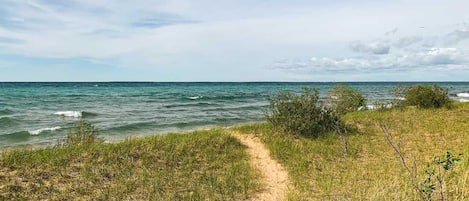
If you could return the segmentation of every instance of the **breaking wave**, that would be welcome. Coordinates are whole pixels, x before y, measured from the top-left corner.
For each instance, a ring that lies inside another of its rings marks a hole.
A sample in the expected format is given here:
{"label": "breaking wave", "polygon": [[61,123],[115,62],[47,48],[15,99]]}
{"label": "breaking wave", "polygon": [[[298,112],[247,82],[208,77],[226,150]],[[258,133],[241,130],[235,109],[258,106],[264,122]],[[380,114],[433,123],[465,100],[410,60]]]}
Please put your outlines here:
{"label": "breaking wave", "polygon": [[53,114],[62,116],[67,117],[72,117],[77,118],[82,117],[82,112],[80,111],[60,111],[56,112]]}
{"label": "breaking wave", "polygon": [[57,127],[45,128],[38,129],[36,130],[28,131],[30,135],[37,135],[45,131],[54,131],[62,128],[58,126]]}
{"label": "breaking wave", "polygon": [[469,98],[469,93],[468,92],[464,92],[462,93],[457,93],[456,96],[458,97]]}
{"label": "breaking wave", "polygon": [[191,100],[195,100],[203,98],[203,96],[194,96],[190,97],[186,97]]}

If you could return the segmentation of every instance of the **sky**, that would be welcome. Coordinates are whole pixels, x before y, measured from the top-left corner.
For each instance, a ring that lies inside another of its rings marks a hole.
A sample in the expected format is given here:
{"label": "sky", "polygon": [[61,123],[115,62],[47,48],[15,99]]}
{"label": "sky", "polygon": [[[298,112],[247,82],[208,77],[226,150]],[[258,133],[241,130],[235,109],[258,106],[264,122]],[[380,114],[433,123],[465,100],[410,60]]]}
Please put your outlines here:
{"label": "sky", "polygon": [[0,81],[222,81],[310,81],[314,82],[337,81],[469,81],[469,0],[353,0],[349,1],[329,0],[137,0],[127,1],[94,0],[0,0]]}

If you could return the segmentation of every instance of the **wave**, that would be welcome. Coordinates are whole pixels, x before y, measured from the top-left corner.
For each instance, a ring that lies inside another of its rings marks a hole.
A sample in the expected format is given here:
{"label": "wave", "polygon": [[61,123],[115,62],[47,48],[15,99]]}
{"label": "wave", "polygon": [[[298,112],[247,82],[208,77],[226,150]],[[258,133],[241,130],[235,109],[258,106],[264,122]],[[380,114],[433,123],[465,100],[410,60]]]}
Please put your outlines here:
{"label": "wave", "polygon": [[7,117],[4,117],[0,118],[0,127],[5,126],[13,126],[18,124],[18,120]]}
{"label": "wave", "polygon": [[98,113],[95,113],[83,111],[82,113],[82,117],[93,117],[98,116]]}
{"label": "wave", "polygon": [[264,95],[260,94],[228,94],[226,95],[214,95],[198,96],[194,96],[184,97],[184,99],[195,100],[199,100],[201,99],[209,101],[225,101],[223,102],[229,101],[240,100],[254,99],[258,99],[262,97]]}
{"label": "wave", "polygon": [[31,137],[31,134],[29,132],[25,131],[18,131],[20,132],[16,132],[0,135],[0,142],[9,142],[16,141],[18,142],[23,141]]}
{"label": "wave", "polygon": [[37,130],[28,131],[30,135],[37,135],[45,131],[54,131],[62,128],[59,126],[56,127],[46,128],[37,129]]}
{"label": "wave", "polygon": [[469,102],[469,100],[467,99],[459,99],[459,102]]}
{"label": "wave", "polygon": [[131,133],[138,132],[142,132],[153,128],[157,128],[159,126],[154,122],[140,122],[136,123],[132,123],[124,125],[117,126],[105,129],[106,130],[101,130],[105,133],[112,133],[116,132],[121,133],[128,133],[133,132]]}
{"label": "wave", "polygon": [[59,111],[54,113],[54,115],[57,115],[67,117],[79,118],[84,117],[95,117],[99,115],[98,113],[89,112],[83,111]]}
{"label": "wave", "polygon": [[195,100],[203,98],[203,96],[193,96],[189,97],[186,97],[191,100]]}
{"label": "wave", "polygon": [[0,115],[7,115],[15,113],[11,110],[7,109],[4,109],[0,110]]}
{"label": "wave", "polygon": [[220,96],[215,96],[207,97],[209,101],[210,100],[224,101],[228,101],[238,99],[244,99],[249,97],[244,96],[228,95],[218,95]]}
{"label": "wave", "polygon": [[362,106],[358,108],[359,111],[364,110],[369,110],[384,109],[384,108],[388,109],[393,107],[393,104],[389,103],[387,104],[373,104],[367,105],[364,107]]}
{"label": "wave", "polygon": [[80,111],[57,111],[59,112],[55,112],[54,115],[58,115],[66,117],[71,117],[78,118],[82,117],[82,112]]}
{"label": "wave", "polygon": [[196,103],[180,104],[173,104],[164,106],[162,107],[169,108],[186,107],[198,107],[215,106],[219,106],[219,104],[206,102],[200,102]]}
{"label": "wave", "polygon": [[260,110],[267,107],[269,105],[248,105],[244,106],[238,106],[218,107],[210,108],[202,110],[202,111],[206,111],[210,112],[215,111],[245,111],[256,110]]}
{"label": "wave", "polygon": [[462,93],[457,93],[456,96],[458,97],[469,98],[469,93],[468,92],[464,92]]}

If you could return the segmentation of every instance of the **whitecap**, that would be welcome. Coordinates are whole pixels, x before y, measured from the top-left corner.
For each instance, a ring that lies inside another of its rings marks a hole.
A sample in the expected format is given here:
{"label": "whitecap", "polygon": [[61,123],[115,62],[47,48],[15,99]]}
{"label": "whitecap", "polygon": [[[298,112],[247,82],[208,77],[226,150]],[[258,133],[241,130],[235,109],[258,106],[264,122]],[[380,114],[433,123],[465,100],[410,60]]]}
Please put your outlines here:
{"label": "whitecap", "polygon": [[202,98],[204,96],[191,96],[193,97],[188,97],[188,99],[195,100]]}
{"label": "whitecap", "polygon": [[58,111],[60,112],[56,112],[53,114],[67,117],[72,117],[77,118],[82,117],[82,112],[78,111]]}
{"label": "whitecap", "polygon": [[386,104],[378,104],[374,105],[374,104],[359,107],[358,109],[359,111],[362,110],[372,110],[381,109],[388,108],[392,108],[393,105],[390,103]]}
{"label": "whitecap", "polygon": [[456,94],[458,98],[459,97],[469,98],[469,93],[465,92],[463,93],[458,93]]}
{"label": "whitecap", "polygon": [[57,127],[45,128],[38,129],[36,130],[28,131],[30,135],[37,135],[41,133],[41,132],[48,131],[54,131],[62,128],[58,126]]}

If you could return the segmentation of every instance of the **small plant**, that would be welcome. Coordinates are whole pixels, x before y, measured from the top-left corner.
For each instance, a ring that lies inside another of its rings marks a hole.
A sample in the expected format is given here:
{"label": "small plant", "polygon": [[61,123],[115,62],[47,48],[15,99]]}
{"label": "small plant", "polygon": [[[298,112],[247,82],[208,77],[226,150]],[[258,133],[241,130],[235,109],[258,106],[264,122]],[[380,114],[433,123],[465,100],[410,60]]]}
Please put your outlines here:
{"label": "small plant", "polygon": [[71,128],[68,134],[67,135],[66,144],[71,145],[82,144],[86,144],[96,142],[98,139],[99,130],[92,124],[91,123],[81,119],[77,126]]}
{"label": "small plant", "polygon": [[419,108],[439,108],[445,106],[449,106],[450,102],[448,95],[448,90],[443,88],[438,85],[417,85],[409,87],[405,91],[405,104],[411,106],[416,106]]}
{"label": "small plant", "polygon": [[341,84],[337,84],[329,91],[328,96],[327,103],[328,107],[340,116],[341,116],[349,112],[356,111],[361,108],[366,108],[366,100],[364,96],[357,90],[347,85]]}
{"label": "small plant", "polygon": [[439,192],[438,196],[438,200],[448,200],[448,196],[446,195],[445,186],[445,182],[450,179],[446,176],[455,166],[457,164],[461,161],[460,157],[461,153],[457,156],[453,155],[450,151],[447,151],[445,155],[433,158],[432,162],[428,163],[425,172],[425,179],[420,183],[422,193],[424,194],[427,200],[433,200],[434,194],[435,192]]}
{"label": "small plant", "polygon": [[439,192],[437,200],[448,200],[448,196],[445,188],[445,184],[450,178],[446,175],[462,160],[460,159],[461,153],[457,156],[453,155],[450,151],[447,151],[445,155],[438,157],[434,157],[432,161],[429,164],[428,162],[423,175],[424,179],[420,182],[418,181],[420,177],[417,170],[417,165],[415,159],[412,160],[412,166],[410,166],[404,154],[401,150],[400,144],[393,141],[393,136],[386,125],[381,125],[381,128],[386,135],[386,140],[388,144],[392,147],[398,156],[402,165],[409,174],[409,178],[412,183],[414,190],[419,193],[422,200],[427,201],[431,201],[435,199],[434,193]]}
{"label": "small plant", "polygon": [[281,92],[275,96],[270,101],[270,105],[266,114],[266,119],[274,128],[286,133],[293,134],[297,134],[303,136],[316,138],[329,132],[335,129],[335,128],[339,119],[332,111],[326,109],[318,104],[319,97],[319,93],[317,89],[309,89],[306,86],[301,94],[297,94],[287,91]]}

